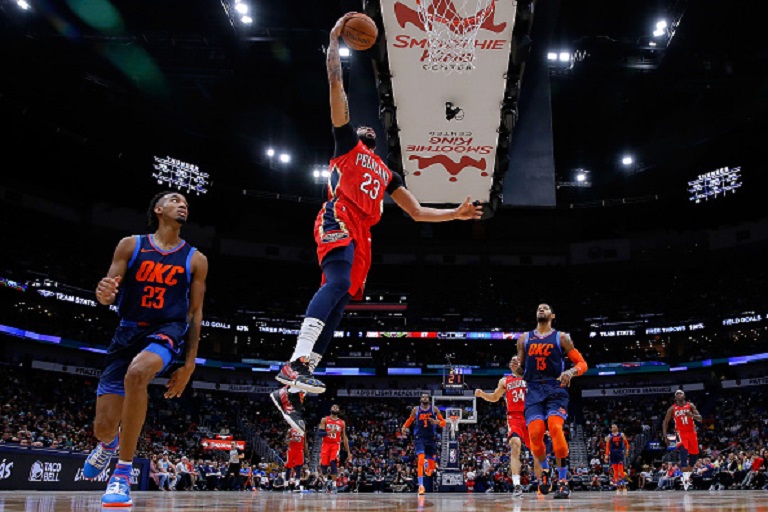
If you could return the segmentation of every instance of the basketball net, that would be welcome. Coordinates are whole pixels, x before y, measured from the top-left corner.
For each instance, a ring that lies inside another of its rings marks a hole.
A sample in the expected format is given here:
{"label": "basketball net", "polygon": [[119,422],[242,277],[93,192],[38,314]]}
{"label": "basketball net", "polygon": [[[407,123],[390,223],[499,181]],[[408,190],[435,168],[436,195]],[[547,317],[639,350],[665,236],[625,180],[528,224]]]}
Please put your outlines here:
{"label": "basketball net", "polygon": [[462,73],[474,69],[476,42],[478,31],[483,24],[494,12],[496,0],[417,0],[417,9],[427,35],[427,68],[432,71],[442,71],[448,74],[452,72]]}
{"label": "basketball net", "polygon": [[456,439],[456,436],[459,432],[459,422],[461,419],[461,411],[457,411],[456,409],[448,410],[448,422],[451,426],[451,439]]}

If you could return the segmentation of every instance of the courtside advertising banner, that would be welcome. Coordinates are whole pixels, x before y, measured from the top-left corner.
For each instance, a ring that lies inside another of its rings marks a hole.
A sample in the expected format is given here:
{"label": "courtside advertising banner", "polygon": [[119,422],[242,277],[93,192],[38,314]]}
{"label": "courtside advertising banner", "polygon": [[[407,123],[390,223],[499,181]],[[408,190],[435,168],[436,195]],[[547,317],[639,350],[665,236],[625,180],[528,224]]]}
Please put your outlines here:
{"label": "courtside advertising banner", "polygon": [[[0,446],[0,490],[77,491],[104,491],[108,481],[114,470],[116,459],[112,461],[110,465],[96,480],[86,480],[81,470],[88,454],[82,453],[73,454],[68,452],[20,447]],[[149,467],[150,463],[148,459],[134,459],[131,480],[133,490],[148,490]]]}

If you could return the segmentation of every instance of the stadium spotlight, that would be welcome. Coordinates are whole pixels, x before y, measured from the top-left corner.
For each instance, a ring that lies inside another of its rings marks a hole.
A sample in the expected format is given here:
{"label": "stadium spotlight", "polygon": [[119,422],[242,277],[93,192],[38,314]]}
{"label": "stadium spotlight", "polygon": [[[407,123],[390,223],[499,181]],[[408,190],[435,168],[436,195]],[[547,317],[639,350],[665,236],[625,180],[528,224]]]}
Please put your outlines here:
{"label": "stadium spotlight", "polygon": [[252,17],[245,15],[244,14],[241,18],[241,22],[245,24],[251,24],[253,21]]}
{"label": "stadium spotlight", "polygon": [[349,57],[351,53],[349,48],[345,47],[340,47],[339,50],[339,56],[342,57]]}
{"label": "stadium spotlight", "polygon": [[621,162],[624,166],[629,166],[633,164],[634,163],[634,159],[631,155],[626,155],[622,157]]}
{"label": "stadium spotlight", "polygon": [[555,52],[548,52],[547,55],[547,60],[553,62],[557,60],[558,56],[559,55]]}
{"label": "stadium spotlight", "polygon": [[24,0],[17,0],[17,5],[23,10],[29,10],[31,6],[30,5],[29,3]]}
{"label": "stadium spotlight", "polygon": [[569,62],[571,59],[571,54],[568,52],[560,52],[558,57],[560,62]]}
{"label": "stadium spotlight", "polygon": [[235,6],[235,10],[239,13],[244,15],[248,13],[248,5],[244,3],[240,2],[237,2]]}
{"label": "stadium spotlight", "polygon": [[282,163],[286,164],[290,162],[291,161],[291,157],[289,154],[285,153],[281,153],[279,156],[279,161]]}
{"label": "stadium spotlight", "polygon": [[266,152],[267,156],[271,158],[272,156],[273,158],[275,154],[275,150],[272,148],[268,148]]}

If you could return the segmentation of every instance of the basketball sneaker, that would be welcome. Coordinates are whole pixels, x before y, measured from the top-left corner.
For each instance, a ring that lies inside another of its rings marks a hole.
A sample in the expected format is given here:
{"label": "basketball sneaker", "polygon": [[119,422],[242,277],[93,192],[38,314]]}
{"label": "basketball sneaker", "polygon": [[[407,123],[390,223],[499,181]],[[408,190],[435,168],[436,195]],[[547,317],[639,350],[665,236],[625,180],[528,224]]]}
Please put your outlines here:
{"label": "basketball sneaker", "polygon": [[102,497],[102,507],[108,508],[131,507],[132,505],[132,501],[130,497],[130,482],[128,478],[120,475],[113,475],[110,479],[105,493]]}
{"label": "basketball sneaker", "polygon": [[522,486],[518,484],[519,485],[515,485],[512,494],[514,498],[522,497],[523,493],[523,491]]}
{"label": "basketball sneaker", "polygon": [[539,492],[543,495],[547,495],[550,491],[552,487],[551,476],[551,471],[548,467],[547,469],[542,469],[538,487]]}
{"label": "basketball sneaker", "polygon": [[[85,461],[83,469],[83,476],[87,479],[94,479],[101,475],[108,466],[112,458],[116,453],[119,443],[115,443],[114,448],[107,448],[103,442],[99,442],[94,450],[89,455]],[[117,439],[119,442],[119,435]]]}
{"label": "basketball sneaker", "polygon": [[319,394],[325,392],[326,388],[325,384],[312,376],[313,367],[307,358],[302,357],[292,362],[287,362],[276,376],[276,380],[281,383],[301,390],[307,392]]}
{"label": "basketball sneaker", "polygon": [[305,423],[301,414],[302,402],[301,393],[289,393],[287,386],[271,392],[270,396],[273,402],[288,423],[302,436],[305,434]]}
{"label": "basketball sneaker", "polygon": [[570,491],[567,480],[560,480],[558,484],[558,488],[554,495],[554,499],[570,499]]}
{"label": "basketball sneaker", "polygon": [[425,487],[422,485],[420,485],[418,490],[418,494],[420,495],[424,495],[425,493]]}

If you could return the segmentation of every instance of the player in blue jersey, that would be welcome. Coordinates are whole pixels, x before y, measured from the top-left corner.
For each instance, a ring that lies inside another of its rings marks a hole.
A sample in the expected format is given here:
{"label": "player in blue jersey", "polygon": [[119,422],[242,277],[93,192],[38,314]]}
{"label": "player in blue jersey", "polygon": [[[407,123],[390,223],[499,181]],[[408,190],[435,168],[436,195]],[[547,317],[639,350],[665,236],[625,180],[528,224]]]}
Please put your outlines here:
{"label": "player in blue jersey", "polygon": [[132,461],[147,409],[147,387],[152,379],[166,370],[187,346],[184,364],[169,377],[165,398],[181,397],[195,367],[202,317],[202,309],[208,265],[206,257],[180,237],[180,230],[187,220],[188,206],[185,196],[174,192],[164,192],[152,198],[148,212],[149,228],[155,230],[154,234],[126,237],[118,243],[107,276],[100,281],[96,290],[97,301],[105,306],[117,302],[120,321],[108,350],[105,368],[98,384],[94,433],[100,442],[86,460],[83,471],[86,478],[96,478],[106,469],[113,455],[119,456],[115,471],[102,498],[103,507],[131,507],[130,482]]}
{"label": "player in blue jersey", "polygon": [[420,405],[414,408],[402,428],[403,433],[407,435],[410,425],[414,425],[414,441],[417,458],[417,470],[419,486],[418,494],[425,494],[425,489],[423,483],[425,456],[427,461],[427,476],[431,476],[435,468],[435,460],[437,455],[436,426],[445,427],[446,423],[438,408],[430,404],[430,397],[429,393],[422,393],[420,400]]}
{"label": "player in blue jersey", "polygon": [[[558,468],[558,487],[555,495],[556,499],[569,498],[570,492],[567,482],[567,467],[564,462],[568,455],[568,445],[563,432],[563,425],[567,417],[569,395],[564,388],[569,386],[572,378],[586,372],[587,365],[568,334],[554,329],[551,325],[556,316],[548,304],[540,304],[537,309],[537,328],[527,333],[518,340],[518,360],[513,360],[512,371],[524,378],[528,386],[524,413],[528,427],[533,455],[541,464],[542,474],[539,480],[539,491],[546,495],[552,487],[549,465],[547,461],[544,434],[548,427]],[[575,365],[571,369],[565,370],[565,356]]]}
{"label": "player in blue jersey", "polygon": [[629,459],[629,443],[624,433],[620,432],[616,423],[611,425],[611,432],[605,439],[606,446],[605,461],[611,465],[613,472],[613,481],[618,493],[622,492],[627,493],[627,483],[624,477],[624,465],[625,457]]}

